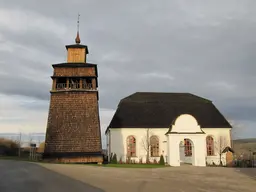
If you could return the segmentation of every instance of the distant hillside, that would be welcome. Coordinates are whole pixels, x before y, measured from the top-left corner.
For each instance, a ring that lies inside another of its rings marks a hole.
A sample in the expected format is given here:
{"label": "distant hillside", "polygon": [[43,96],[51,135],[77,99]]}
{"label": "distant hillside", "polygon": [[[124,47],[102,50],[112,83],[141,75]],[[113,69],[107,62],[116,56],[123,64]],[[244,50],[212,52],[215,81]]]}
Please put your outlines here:
{"label": "distant hillside", "polygon": [[251,138],[247,139],[241,139],[233,140],[234,148],[233,146],[235,153],[235,154],[240,155],[241,155],[241,154],[250,156],[252,152],[256,152],[256,138]]}
{"label": "distant hillside", "polygon": [[233,139],[234,143],[238,144],[243,143],[256,143],[256,138],[249,138],[247,139],[240,139],[234,140]]}

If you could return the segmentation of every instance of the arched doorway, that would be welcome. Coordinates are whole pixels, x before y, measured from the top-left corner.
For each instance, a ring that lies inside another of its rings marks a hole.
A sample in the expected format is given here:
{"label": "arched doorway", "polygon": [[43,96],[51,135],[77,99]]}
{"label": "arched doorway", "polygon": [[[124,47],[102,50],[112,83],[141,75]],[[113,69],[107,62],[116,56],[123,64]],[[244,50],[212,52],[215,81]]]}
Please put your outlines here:
{"label": "arched doorway", "polygon": [[193,142],[189,139],[185,138],[185,139],[181,141],[179,145],[180,161],[181,164],[189,164],[194,165],[194,147]]}

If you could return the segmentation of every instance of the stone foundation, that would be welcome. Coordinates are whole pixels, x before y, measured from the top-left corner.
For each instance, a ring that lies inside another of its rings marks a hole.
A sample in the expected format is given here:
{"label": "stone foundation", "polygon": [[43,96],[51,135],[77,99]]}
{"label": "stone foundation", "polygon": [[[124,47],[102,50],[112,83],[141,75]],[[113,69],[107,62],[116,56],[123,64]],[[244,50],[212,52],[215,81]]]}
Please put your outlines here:
{"label": "stone foundation", "polygon": [[89,156],[87,157],[69,157],[53,158],[47,158],[43,160],[44,162],[53,163],[102,163],[103,161],[103,157],[101,156]]}

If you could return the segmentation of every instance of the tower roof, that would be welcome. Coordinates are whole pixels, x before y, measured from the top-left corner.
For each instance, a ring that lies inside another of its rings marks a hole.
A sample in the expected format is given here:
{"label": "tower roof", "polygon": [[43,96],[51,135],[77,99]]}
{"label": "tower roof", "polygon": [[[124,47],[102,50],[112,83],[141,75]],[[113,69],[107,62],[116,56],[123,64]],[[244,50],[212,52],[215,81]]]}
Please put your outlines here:
{"label": "tower roof", "polygon": [[76,44],[80,44],[81,40],[80,41],[79,31],[77,31],[77,35],[75,39]]}
{"label": "tower roof", "polygon": [[75,41],[76,44],[66,45],[66,49],[73,48],[85,48],[86,50],[86,54],[89,54],[89,51],[87,45],[84,45],[80,44],[81,42],[79,30],[79,26],[80,22],[79,20],[80,14],[78,14],[77,27],[77,32],[76,36]]}

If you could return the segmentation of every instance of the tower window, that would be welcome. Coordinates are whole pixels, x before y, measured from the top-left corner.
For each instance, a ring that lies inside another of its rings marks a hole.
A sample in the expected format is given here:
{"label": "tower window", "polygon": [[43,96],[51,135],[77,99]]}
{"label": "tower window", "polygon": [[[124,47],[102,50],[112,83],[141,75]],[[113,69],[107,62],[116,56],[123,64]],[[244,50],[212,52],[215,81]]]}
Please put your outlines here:
{"label": "tower window", "polygon": [[67,87],[67,82],[66,78],[60,77],[61,78],[57,78],[56,81],[56,88],[57,90],[66,89]]}
{"label": "tower window", "polygon": [[80,79],[78,78],[70,78],[69,81],[69,89],[79,89],[80,87]]}
{"label": "tower window", "polygon": [[85,89],[93,89],[92,83],[92,79],[86,78],[87,79],[82,79],[82,88]]}

